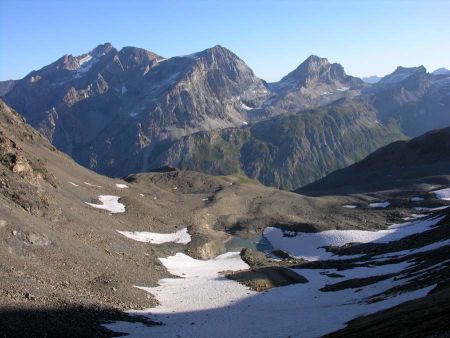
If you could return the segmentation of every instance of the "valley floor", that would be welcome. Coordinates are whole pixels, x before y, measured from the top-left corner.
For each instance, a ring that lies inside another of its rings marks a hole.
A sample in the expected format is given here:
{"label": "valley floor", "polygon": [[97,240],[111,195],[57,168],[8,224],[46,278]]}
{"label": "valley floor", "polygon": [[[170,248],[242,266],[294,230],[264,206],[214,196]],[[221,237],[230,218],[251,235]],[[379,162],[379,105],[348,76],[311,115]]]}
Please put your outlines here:
{"label": "valley floor", "polygon": [[[131,311],[132,315],[146,316],[161,325],[148,327],[141,323],[117,322],[105,326],[111,330],[128,334],[132,337],[147,337],[151,335],[163,337],[318,337],[344,328],[348,322],[356,318],[369,315],[427,295],[448,279],[444,275],[449,272],[450,261],[446,254],[450,249],[450,238],[449,221],[447,215],[422,215],[411,221],[391,226],[388,230],[372,231],[336,230],[315,233],[302,233],[270,228],[266,229],[265,236],[275,249],[284,251],[293,258],[310,260],[290,267],[294,272],[306,278],[307,282],[274,288],[260,293],[223,276],[231,271],[249,270],[250,266],[243,262],[238,252],[230,252],[209,260],[196,260],[182,253],[160,259],[169,272],[178,278],[167,278],[160,280],[157,287],[135,286],[155,296],[160,304],[155,308],[142,311]],[[359,254],[346,253],[359,246],[366,246]],[[273,258],[274,263],[282,260]]]}

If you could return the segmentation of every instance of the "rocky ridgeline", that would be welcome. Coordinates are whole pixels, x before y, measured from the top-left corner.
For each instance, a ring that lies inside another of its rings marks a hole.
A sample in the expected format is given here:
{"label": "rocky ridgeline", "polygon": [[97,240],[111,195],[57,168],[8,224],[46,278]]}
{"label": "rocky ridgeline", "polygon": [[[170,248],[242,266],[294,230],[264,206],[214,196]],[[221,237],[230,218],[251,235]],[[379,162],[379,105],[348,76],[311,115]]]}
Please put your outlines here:
{"label": "rocky ridgeline", "polygon": [[[278,82],[268,83],[256,77],[252,70],[236,55],[224,47],[216,46],[194,54],[166,58],[141,48],[127,47],[117,50],[110,44],[104,44],[80,56],[67,55],[20,80],[0,82],[0,95],[58,148],[86,167],[111,176],[123,176],[135,172],[147,171],[161,165],[169,165],[216,174],[243,174],[267,184],[288,189],[297,188],[364,157],[376,148],[406,136],[416,136],[431,129],[450,125],[449,73],[429,74],[424,67],[398,69],[375,84],[364,83],[361,79],[347,75],[341,65],[312,55]],[[348,149],[348,137],[356,138],[360,144],[354,149]],[[333,116],[334,108],[349,105],[348,111],[339,110],[339,120]],[[205,144],[204,139],[218,140],[221,145]],[[325,136],[318,139],[315,133]],[[352,106],[359,107],[356,113]]]}

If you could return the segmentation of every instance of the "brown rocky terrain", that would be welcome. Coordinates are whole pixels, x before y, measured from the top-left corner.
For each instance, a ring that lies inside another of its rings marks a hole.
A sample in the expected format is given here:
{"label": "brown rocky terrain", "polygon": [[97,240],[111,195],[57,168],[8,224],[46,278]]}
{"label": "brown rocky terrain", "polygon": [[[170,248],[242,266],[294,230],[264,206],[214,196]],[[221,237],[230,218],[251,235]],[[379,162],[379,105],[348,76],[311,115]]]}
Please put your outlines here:
{"label": "brown rocky terrain", "polygon": [[[152,307],[156,301],[132,285],[156,285],[157,281],[169,274],[157,259],[181,251],[200,258],[209,258],[226,251],[226,243],[233,234],[246,238],[262,232],[267,225],[275,225],[295,229],[309,228],[315,230],[339,227],[372,227],[385,222],[392,212],[368,212],[372,217],[342,208],[341,204],[355,202],[350,198],[309,198],[267,187],[244,177],[216,177],[194,172],[173,171],[132,175],[124,181],[101,176],[80,166],[58,151],[42,136],[25,123],[22,117],[1,102],[0,110],[1,170],[0,236],[2,244],[0,250],[1,336],[100,336],[109,334],[98,327],[99,320],[123,318],[120,310]],[[173,232],[184,227],[188,228],[193,240],[188,245],[174,244],[153,245],[134,241],[119,234],[116,230],[138,231]],[[98,203],[98,195],[117,195],[127,210],[123,213],[113,214],[90,207],[85,202]],[[125,184],[130,188],[120,189],[115,184]]]}

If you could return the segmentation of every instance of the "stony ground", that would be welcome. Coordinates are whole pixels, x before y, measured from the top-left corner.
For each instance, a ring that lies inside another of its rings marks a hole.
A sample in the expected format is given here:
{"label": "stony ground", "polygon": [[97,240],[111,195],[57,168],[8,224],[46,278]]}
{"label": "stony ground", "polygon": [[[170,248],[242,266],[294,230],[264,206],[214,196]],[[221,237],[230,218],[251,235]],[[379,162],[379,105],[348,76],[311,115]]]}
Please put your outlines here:
{"label": "stony ground", "polygon": [[[317,231],[327,229],[379,229],[411,214],[410,196],[421,191],[411,191],[406,194],[395,192],[367,195],[316,197],[307,197],[266,187],[242,177],[215,177],[193,172],[173,171],[132,175],[123,180],[103,177],[77,165],[65,155],[57,151],[37,133],[26,125],[20,117],[1,103],[0,111],[0,337],[73,337],[110,336],[114,334],[98,326],[100,322],[123,318],[122,310],[146,308],[156,305],[156,299],[133,286],[138,285],[156,286],[159,279],[170,276],[158,259],[181,251],[197,258],[210,258],[226,251],[226,242],[232,235],[244,237],[259,234],[268,226],[275,226],[294,231]],[[187,245],[170,243],[159,245],[137,242],[119,234],[116,230],[170,233],[184,228],[188,228],[193,240]],[[117,195],[126,207],[126,213],[113,214],[90,207],[85,202],[98,203],[98,195]],[[264,280],[274,280],[273,287],[293,280],[302,282],[301,278],[286,273],[283,267],[269,267],[262,263],[258,270]],[[388,198],[393,202],[391,208],[378,210],[368,207],[368,203]],[[442,204],[427,197],[424,206],[437,206]],[[347,204],[356,204],[358,209],[342,208]],[[120,189],[115,184],[125,184],[130,188]],[[262,290],[267,287],[262,284],[253,288]]]}

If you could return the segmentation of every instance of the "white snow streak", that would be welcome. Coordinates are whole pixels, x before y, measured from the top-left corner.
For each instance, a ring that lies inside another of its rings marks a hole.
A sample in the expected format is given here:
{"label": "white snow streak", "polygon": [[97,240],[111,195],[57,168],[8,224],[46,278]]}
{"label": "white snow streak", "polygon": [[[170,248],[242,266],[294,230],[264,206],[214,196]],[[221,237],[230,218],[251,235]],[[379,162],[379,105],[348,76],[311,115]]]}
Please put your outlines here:
{"label": "white snow streak", "polygon": [[84,182],[84,184],[89,186],[98,188],[102,188],[102,186],[96,185],[86,182]]}
{"label": "white snow streak", "polygon": [[372,208],[385,208],[389,206],[390,204],[390,202],[386,201],[385,202],[381,202],[371,203],[368,205]]}
{"label": "white snow streak", "polygon": [[171,242],[175,243],[186,244],[191,241],[191,237],[186,227],[174,233],[169,233],[165,234],[157,233],[142,231],[135,231],[133,232],[116,230],[121,234],[127,237],[136,241],[143,242],[148,242],[152,244],[161,244]]}
{"label": "white snow streak", "polygon": [[344,208],[353,209],[357,208],[357,206],[355,205],[343,205]]}

